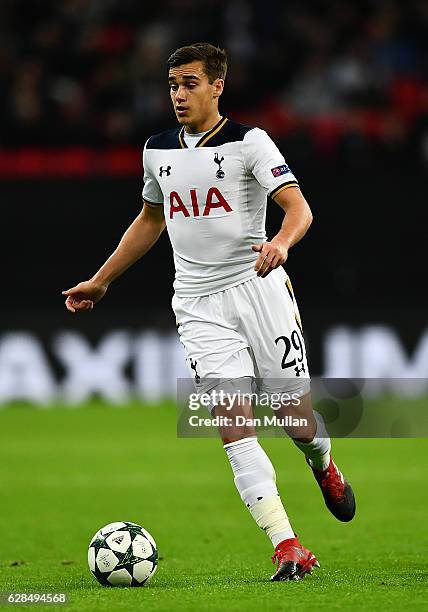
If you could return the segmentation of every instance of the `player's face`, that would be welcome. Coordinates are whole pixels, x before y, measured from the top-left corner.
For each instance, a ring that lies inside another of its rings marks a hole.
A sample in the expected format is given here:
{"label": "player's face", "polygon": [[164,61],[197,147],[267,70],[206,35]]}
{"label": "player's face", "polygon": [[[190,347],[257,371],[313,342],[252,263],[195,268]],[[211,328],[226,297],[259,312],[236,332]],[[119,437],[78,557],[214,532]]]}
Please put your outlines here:
{"label": "player's face", "polygon": [[182,65],[169,70],[169,74],[170,94],[176,116],[180,124],[188,127],[195,131],[205,131],[205,123],[210,121],[212,117],[218,114],[218,99],[223,90],[224,82],[222,79],[216,79],[213,83],[209,83],[209,80],[203,69],[203,64],[200,60],[191,63]]}

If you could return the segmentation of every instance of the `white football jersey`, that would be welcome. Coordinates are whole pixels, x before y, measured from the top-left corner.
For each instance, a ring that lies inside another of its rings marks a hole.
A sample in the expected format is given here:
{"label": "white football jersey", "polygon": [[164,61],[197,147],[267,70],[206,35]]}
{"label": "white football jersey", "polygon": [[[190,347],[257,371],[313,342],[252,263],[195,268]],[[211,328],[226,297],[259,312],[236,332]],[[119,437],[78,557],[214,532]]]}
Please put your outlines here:
{"label": "white football jersey", "polygon": [[183,138],[183,126],[148,138],[143,155],[144,177],[143,199],[151,204],[163,205],[167,228],[173,249],[176,272],[174,288],[178,297],[195,297],[220,292],[255,277],[254,267],[258,254],[252,251],[252,245],[266,241],[265,223],[267,195],[276,196],[281,190],[298,186],[297,181],[287,165],[281,153],[265,131],[231,121],[225,117],[199,140],[194,148],[188,148]]}

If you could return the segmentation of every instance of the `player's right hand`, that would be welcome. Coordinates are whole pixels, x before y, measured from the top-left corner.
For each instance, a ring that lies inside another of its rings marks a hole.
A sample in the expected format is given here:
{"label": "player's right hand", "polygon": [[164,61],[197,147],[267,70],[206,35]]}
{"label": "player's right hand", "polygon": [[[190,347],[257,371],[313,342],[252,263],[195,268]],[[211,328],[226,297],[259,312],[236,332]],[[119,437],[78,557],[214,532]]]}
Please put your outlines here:
{"label": "player's right hand", "polygon": [[73,313],[92,310],[95,304],[100,301],[107,291],[108,286],[89,280],[80,283],[76,286],[62,292],[62,295],[66,296],[65,305],[68,310]]}

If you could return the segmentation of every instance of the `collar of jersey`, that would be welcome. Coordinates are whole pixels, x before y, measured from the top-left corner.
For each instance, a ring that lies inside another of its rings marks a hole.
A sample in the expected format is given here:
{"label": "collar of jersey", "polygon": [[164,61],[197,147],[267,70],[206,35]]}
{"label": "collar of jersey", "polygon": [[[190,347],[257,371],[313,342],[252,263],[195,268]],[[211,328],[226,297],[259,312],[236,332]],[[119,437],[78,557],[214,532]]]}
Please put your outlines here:
{"label": "collar of jersey", "polygon": [[[205,146],[207,142],[217,134],[224,126],[228,121],[227,117],[223,117],[208,133],[201,137],[195,146],[195,148],[199,148]],[[178,136],[180,147],[183,149],[188,148],[183,138],[184,126],[180,130]]]}

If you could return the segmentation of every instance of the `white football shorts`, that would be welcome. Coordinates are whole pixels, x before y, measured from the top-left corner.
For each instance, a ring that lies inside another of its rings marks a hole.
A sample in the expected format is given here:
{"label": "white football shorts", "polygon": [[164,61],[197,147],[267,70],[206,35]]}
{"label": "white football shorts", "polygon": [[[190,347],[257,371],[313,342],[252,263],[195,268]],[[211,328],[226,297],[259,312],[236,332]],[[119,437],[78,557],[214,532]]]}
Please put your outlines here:
{"label": "white football shorts", "polygon": [[172,300],[180,341],[185,346],[187,367],[199,393],[206,393],[216,387],[219,379],[226,380],[248,377],[256,381],[259,392],[272,393],[297,393],[301,396],[309,392],[310,385],[305,346],[299,312],[290,280],[281,266],[264,278],[255,277],[232,288],[205,296],[181,298],[175,295]]}

